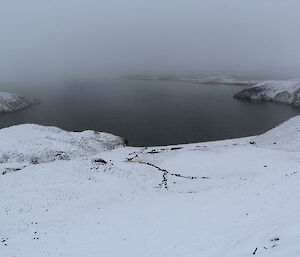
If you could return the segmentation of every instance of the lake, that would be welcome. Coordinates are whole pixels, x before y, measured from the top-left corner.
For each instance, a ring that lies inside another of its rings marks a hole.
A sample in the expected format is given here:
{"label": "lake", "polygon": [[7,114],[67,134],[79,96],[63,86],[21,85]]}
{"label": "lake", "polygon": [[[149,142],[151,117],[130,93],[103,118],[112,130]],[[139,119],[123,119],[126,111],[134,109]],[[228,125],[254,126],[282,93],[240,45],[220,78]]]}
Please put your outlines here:
{"label": "lake", "polygon": [[277,125],[291,117],[299,115],[300,111],[289,106],[272,103],[257,103],[243,102],[233,98],[234,94],[243,88],[242,87],[225,85],[199,85],[182,82],[166,81],[111,80],[102,80],[97,82],[83,81],[77,81],[61,83],[51,83],[42,86],[26,85],[21,86],[15,85],[9,85],[1,87],[0,91],[8,91],[35,97],[41,100],[41,104],[17,113],[0,115],[0,128],[16,124],[31,123],[56,126],[66,130],[77,131],[88,129],[107,132],[122,136],[128,140],[130,146],[151,146],[198,142],[232,138],[254,135],[262,133]]}

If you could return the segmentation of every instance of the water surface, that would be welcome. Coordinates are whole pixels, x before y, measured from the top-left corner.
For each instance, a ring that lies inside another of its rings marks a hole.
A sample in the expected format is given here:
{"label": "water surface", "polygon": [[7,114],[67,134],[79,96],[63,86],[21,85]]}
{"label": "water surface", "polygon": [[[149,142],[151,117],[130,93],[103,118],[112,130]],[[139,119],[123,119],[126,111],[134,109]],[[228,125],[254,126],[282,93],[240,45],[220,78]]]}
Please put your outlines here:
{"label": "water surface", "polygon": [[129,141],[129,145],[140,146],[148,146],[187,143],[225,139],[259,134],[264,132],[293,116],[300,114],[299,110],[286,105],[270,103],[254,103],[244,102],[234,99],[233,95],[242,87],[223,85],[199,85],[181,82],[167,81],[105,80],[97,82],[72,82],[57,84],[49,84],[45,86],[11,85],[1,88],[1,91],[7,91],[20,93],[40,99],[43,103],[20,112],[0,116],[0,127],[25,123],[35,123],[43,125],[53,125],[67,130],[78,131],[89,129],[108,132],[124,137]]}

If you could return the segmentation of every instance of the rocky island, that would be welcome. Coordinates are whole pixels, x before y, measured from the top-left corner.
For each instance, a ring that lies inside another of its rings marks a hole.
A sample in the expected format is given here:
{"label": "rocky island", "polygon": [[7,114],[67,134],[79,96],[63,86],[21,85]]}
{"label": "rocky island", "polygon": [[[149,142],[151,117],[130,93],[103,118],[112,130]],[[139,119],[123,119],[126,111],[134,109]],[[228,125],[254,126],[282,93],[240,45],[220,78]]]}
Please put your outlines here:
{"label": "rocky island", "polygon": [[244,89],[233,96],[236,98],[242,100],[255,101],[267,101],[278,102],[291,105],[295,107],[300,107],[300,80],[287,80],[277,81],[272,80],[268,81],[259,82],[253,86],[249,88]]}
{"label": "rocky island", "polygon": [[41,102],[40,101],[36,99],[34,99],[28,98],[24,96],[12,93],[0,92],[0,114],[7,113],[9,113],[22,110],[37,104]]}

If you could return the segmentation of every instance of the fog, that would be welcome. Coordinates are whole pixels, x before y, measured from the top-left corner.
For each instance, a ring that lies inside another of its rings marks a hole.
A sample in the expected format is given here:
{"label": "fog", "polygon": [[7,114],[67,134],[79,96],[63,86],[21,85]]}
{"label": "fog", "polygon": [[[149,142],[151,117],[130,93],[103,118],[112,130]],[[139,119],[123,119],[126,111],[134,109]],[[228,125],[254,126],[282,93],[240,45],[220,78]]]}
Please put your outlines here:
{"label": "fog", "polygon": [[300,17],[300,2],[296,0],[140,0],[30,0],[2,0],[0,6],[0,81],[31,80],[82,77],[103,77],[133,74],[218,73],[226,73],[250,76],[300,77],[300,35],[299,31]]}

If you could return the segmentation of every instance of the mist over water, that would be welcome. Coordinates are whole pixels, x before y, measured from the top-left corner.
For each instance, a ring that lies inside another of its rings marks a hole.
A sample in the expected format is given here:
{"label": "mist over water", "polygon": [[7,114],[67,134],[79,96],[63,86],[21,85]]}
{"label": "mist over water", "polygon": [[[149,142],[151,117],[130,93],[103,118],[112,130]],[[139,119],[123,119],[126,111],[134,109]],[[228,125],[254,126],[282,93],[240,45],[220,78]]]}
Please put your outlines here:
{"label": "mist over water", "polygon": [[300,49],[300,35],[298,31],[300,3],[295,0],[254,0],[250,1],[232,0],[170,0],[160,1],[130,0],[126,1],[118,0],[107,1],[97,0],[58,0],[46,1],[30,0],[24,1],[20,0],[6,1],[1,1],[0,16],[0,29],[1,33],[0,48],[0,81],[6,82],[15,81],[47,81],[53,79],[60,79],[114,77],[126,74],[153,74],[221,73],[239,75],[249,77],[278,78],[300,77]]}
{"label": "mist over water", "polygon": [[0,91],[13,92],[40,99],[42,104],[18,113],[1,116],[0,127],[22,123],[36,123],[56,126],[69,130],[92,129],[114,133],[126,137],[132,145],[159,145],[203,141],[250,135],[261,133],[294,115],[298,114],[298,111],[284,105],[243,103],[231,98],[240,88],[228,86],[216,86],[192,85],[176,82],[144,82],[110,79],[130,75],[172,75],[231,74],[247,79],[287,79],[300,77],[300,33],[298,33],[300,2],[295,0],[254,0],[250,1],[232,0],[152,0],[114,0],[110,1],[94,0],[54,0],[50,1],[30,0],[1,1],[0,12]]}

